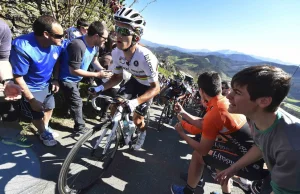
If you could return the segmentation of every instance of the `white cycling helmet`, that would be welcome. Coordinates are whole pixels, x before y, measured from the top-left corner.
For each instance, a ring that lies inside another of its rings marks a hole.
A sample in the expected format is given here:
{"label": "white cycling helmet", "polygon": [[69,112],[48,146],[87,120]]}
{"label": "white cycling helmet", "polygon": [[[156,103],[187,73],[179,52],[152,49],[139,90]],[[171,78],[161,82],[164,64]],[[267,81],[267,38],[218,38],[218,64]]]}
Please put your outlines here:
{"label": "white cycling helmet", "polygon": [[140,13],[136,11],[131,8],[128,8],[124,7],[120,9],[114,14],[114,19],[115,21],[127,24],[129,24],[132,28],[137,29],[135,28],[139,28],[143,29],[141,30],[142,32],[144,28],[146,24],[146,23],[145,19],[142,17]]}

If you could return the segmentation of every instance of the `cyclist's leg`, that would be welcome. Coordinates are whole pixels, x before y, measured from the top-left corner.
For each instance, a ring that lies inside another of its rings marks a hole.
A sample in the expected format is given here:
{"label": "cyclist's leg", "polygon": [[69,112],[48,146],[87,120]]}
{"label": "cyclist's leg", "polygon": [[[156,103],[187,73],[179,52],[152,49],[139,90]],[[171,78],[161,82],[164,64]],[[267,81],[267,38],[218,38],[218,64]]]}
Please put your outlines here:
{"label": "cyclist's leg", "polygon": [[153,100],[150,100],[148,101],[144,103],[143,103],[137,107],[136,108],[136,109],[133,116],[133,120],[135,124],[140,130],[140,131],[144,131],[146,130],[145,125],[144,118],[146,115],[149,108],[151,104],[151,101]]}
{"label": "cyclist's leg", "polygon": [[144,117],[145,117],[149,108],[151,104],[152,98],[151,100],[144,103],[143,103],[137,107],[135,111],[133,116],[133,120],[136,126],[139,128],[140,132],[138,136],[138,138],[136,142],[133,146],[133,149],[137,150],[141,148],[143,146],[146,136],[146,130]]}

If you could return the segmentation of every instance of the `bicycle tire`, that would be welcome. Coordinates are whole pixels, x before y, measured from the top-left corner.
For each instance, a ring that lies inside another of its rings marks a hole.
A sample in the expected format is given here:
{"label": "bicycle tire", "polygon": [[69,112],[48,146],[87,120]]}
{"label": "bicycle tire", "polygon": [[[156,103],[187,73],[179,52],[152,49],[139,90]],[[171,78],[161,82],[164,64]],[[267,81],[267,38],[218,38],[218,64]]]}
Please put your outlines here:
{"label": "bicycle tire", "polygon": [[[70,188],[70,186],[67,181],[67,176],[69,173],[72,174],[70,170],[71,170],[70,167],[72,163],[75,159],[76,155],[79,155],[79,152],[80,148],[83,148],[84,144],[91,138],[93,134],[102,130],[98,131],[91,130],[86,133],[81,137],[70,151],[65,160],[63,164],[59,175],[58,182],[58,190],[60,194],[71,194],[84,192],[93,186],[99,178],[101,178],[106,171],[108,169],[112,162],[118,149],[120,141],[120,134],[119,125],[116,131],[115,147],[113,149],[110,157],[109,157],[107,163],[103,162],[102,169],[98,168],[94,168],[94,166],[90,165],[88,167],[86,166],[88,169],[83,171],[83,172],[88,175],[83,179],[93,179],[87,184],[86,184],[80,188]],[[80,160],[87,160],[86,164],[91,162],[92,161],[85,158],[80,157]],[[87,152],[92,156],[96,152],[93,148],[92,152]],[[98,146],[96,150],[101,151],[101,148]],[[80,165],[74,162],[75,166],[81,166]],[[106,154],[101,154],[101,158],[102,156],[104,158]],[[95,177],[92,178],[92,174],[95,174]],[[71,184],[75,185],[74,180]],[[100,161],[98,157],[96,162]],[[97,136],[96,140],[97,139],[101,136]],[[90,169],[88,168],[91,166],[93,167]],[[77,182],[76,181],[76,186],[78,186]],[[79,173],[78,175],[74,178],[78,177]],[[99,173],[95,172],[99,171]],[[107,128],[107,125],[102,126],[106,126]]]}
{"label": "bicycle tire", "polygon": [[[166,105],[165,105],[163,109],[159,119],[158,124],[157,130],[158,132],[162,130],[161,129],[163,125],[163,121],[166,117],[167,119],[167,114],[169,106],[168,104]],[[164,115],[166,116],[163,116]]]}

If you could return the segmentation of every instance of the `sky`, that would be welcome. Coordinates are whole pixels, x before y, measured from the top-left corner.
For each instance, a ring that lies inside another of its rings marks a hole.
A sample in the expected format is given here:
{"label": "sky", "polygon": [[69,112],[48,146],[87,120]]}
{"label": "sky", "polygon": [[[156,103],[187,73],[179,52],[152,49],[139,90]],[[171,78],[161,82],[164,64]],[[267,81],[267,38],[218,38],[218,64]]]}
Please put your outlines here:
{"label": "sky", "polygon": [[[300,64],[300,0],[156,0],[156,2],[149,4],[147,8],[142,11],[142,15],[146,20],[146,27],[142,38],[156,43],[177,46],[190,49],[227,50],[227,49],[253,55],[272,58],[295,64]],[[140,12],[150,0],[140,0],[132,7]],[[133,0],[126,0],[129,6]]]}

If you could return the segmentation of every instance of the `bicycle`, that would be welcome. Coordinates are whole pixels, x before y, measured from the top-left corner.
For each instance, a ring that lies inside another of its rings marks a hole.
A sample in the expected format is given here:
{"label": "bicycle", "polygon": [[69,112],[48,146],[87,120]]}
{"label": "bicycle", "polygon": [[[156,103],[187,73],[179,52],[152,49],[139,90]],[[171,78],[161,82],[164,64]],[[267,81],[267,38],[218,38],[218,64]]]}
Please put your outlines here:
{"label": "bicycle", "polygon": [[[78,141],[70,151],[63,164],[58,179],[58,189],[60,194],[71,194],[83,192],[87,190],[96,183],[97,180],[102,177],[111,164],[118,150],[126,145],[126,139],[129,135],[131,137],[131,141],[127,142],[130,148],[137,140],[136,128],[129,116],[130,112],[123,100],[103,95],[98,95],[97,97],[92,99],[93,108],[97,109],[96,103],[96,98],[105,98],[112,104],[118,105],[116,111],[113,117],[105,122],[92,128],[93,129],[84,134]],[[134,132],[128,133],[124,127],[124,123],[125,121],[129,123],[129,127],[134,127]],[[149,121],[149,114],[147,114],[145,123],[148,127]],[[82,170],[76,168],[83,167]],[[99,162],[99,166],[95,164]]]}
{"label": "bicycle", "polygon": [[176,103],[180,101],[174,96],[173,98],[172,96],[172,98],[168,100],[163,109],[160,117],[158,123],[157,131],[161,131],[161,129],[164,123],[170,123],[170,122],[173,118],[175,114],[174,109]]}

